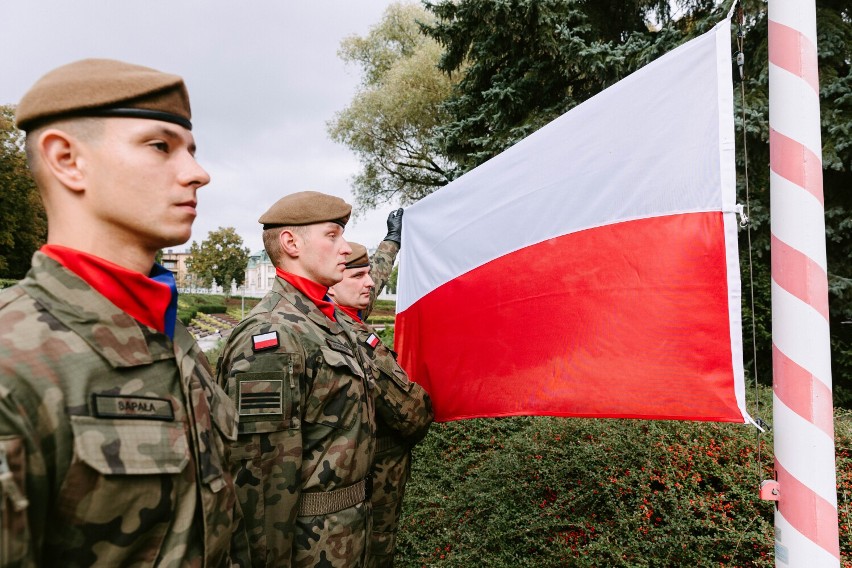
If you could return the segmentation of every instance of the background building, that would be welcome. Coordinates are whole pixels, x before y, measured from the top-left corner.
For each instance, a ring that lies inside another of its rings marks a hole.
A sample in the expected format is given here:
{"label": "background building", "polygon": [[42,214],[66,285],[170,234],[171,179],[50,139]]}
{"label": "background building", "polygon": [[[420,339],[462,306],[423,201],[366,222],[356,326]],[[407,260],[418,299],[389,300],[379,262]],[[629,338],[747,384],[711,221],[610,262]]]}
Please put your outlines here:
{"label": "background building", "polygon": [[194,276],[187,271],[186,259],[190,256],[188,252],[176,252],[171,249],[162,251],[162,257],[160,264],[173,273],[179,292],[191,292],[195,291],[197,287]]}
{"label": "background building", "polygon": [[251,297],[261,297],[271,290],[276,275],[275,268],[264,249],[251,254],[248,261],[245,278],[245,288],[244,295]]}

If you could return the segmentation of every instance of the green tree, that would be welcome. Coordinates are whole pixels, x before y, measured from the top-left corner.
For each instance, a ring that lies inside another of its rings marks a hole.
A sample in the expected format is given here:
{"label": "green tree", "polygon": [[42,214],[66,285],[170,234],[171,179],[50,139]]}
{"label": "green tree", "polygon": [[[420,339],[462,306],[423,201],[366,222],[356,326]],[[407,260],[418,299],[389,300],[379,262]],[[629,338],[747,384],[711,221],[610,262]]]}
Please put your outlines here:
{"label": "green tree", "polygon": [[14,106],[0,105],[0,277],[19,279],[23,277],[29,268],[32,255],[47,239],[47,221],[37,187],[28,170],[24,147],[25,134],[14,126]]}
{"label": "green tree", "polygon": [[237,286],[241,286],[244,281],[246,268],[250,252],[248,248],[243,246],[243,240],[232,227],[220,227],[216,230],[209,232],[207,237],[200,245],[193,241],[190,247],[190,256],[187,260],[187,267],[189,272],[195,275],[204,286],[211,286],[214,281],[223,287],[226,296],[230,294],[231,281],[235,281]]}
{"label": "green tree", "polygon": [[348,146],[360,158],[363,168],[353,179],[353,190],[357,204],[365,210],[396,198],[402,204],[413,203],[450,180],[453,164],[435,149],[434,130],[446,117],[441,105],[451,92],[453,80],[436,67],[442,51],[438,44],[420,33],[420,22],[431,21],[430,13],[413,4],[396,3],[388,7],[381,22],[372,28],[366,37],[351,36],[343,41],[339,53],[343,61],[360,65],[363,76],[361,87],[348,107],[338,113],[328,124],[329,135],[335,140]]}
{"label": "green tree", "polygon": [[[684,34],[672,29],[671,8],[676,4],[687,7],[700,3],[692,0],[671,3],[666,0],[594,1],[538,0],[445,0],[438,2],[425,2],[426,8],[436,16],[436,23],[424,26],[424,32],[445,47],[439,67],[447,73],[462,72],[463,76],[445,106],[451,118],[438,127],[437,134],[442,149],[448,158],[460,166],[456,174],[464,173],[502,151],[661,54],[684,38]],[[662,25],[663,33],[652,31]]]}

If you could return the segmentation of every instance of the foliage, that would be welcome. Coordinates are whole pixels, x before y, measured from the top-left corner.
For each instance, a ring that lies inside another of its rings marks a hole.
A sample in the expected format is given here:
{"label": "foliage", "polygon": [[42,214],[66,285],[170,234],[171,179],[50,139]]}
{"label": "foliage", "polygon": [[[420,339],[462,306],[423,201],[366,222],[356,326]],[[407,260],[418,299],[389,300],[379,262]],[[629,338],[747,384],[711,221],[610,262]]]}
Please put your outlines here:
{"label": "foliage", "polygon": [[382,329],[377,331],[377,334],[385,345],[392,349],[394,345],[394,329],[395,329],[393,325],[387,325]]}
{"label": "foliage", "polygon": [[395,300],[377,299],[373,305],[373,314],[391,315],[395,314],[396,304]]}
{"label": "foliage", "polygon": [[395,265],[390,274],[386,283],[385,288],[390,294],[397,294],[398,272],[398,265]]}
{"label": "foliage", "polygon": [[[434,425],[423,443],[415,448],[411,480],[408,484],[398,543],[398,566],[580,567],[713,566],[769,567],[773,565],[773,504],[758,499],[759,482],[772,477],[772,438],[747,425],[715,423],[518,417],[461,421]],[[837,471],[843,560],[852,566],[852,541],[849,530],[852,489],[852,422],[848,413],[837,416]],[[761,401],[768,409],[772,391],[761,387]]]}
{"label": "foliage", "polygon": [[[660,39],[672,34],[656,34],[649,29],[652,20],[669,25],[670,2],[654,0],[607,1],[521,0],[467,0],[463,2],[443,0],[424,4],[436,17],[436,24],[424,26],[424,32],[445,47],[439,66],[445,73],[462,72],[463,76],[444,107],[452,119],[437,126],[439,142],[446,156],[460,166],[455,174],[460,175],[499,153],[567,111],[663,53],[668,45],[661,45]],[[675,33],[677,41],[684,38]]]}
{"label": "foliage", "polygon": [[194,240],[190,247],[190,256],[187,260],[188,271],[193,274],[206,286],[210,286],[214,281],[224,288],[227,297],[229,295],[231,282],[235,281],[237,286],[243,285],[245,277],[245,272],[249,256],[249,249],[243,246],[243,240],[232,227],[220,227],[216,230],[209,232],[207,237],[199,246]]}
{"label": "foliage", "polygon": [[25,134],[14,126],[14,107],[0,104],[0,276],[16,279],[22,278],[29,269],[32,255],[47,239],[47,220],[37,187],[29,172],[24,147]]}
{"label": "foliage", "polygon": [[205,352],[207,359],[214,371],[218,372],[218,359],[226,343],[225,339],[220,339],[213,348]]}
{"label": "foliage", "polygon": [[419,33],[418,22],[429,21],[431,16],[415,4],[395,3],[388,7],[381,22],[372,28],[366,37],[351,36],[343,41],[338,54],[345,62],[360,65],[362,72],[362,86],[348,107],[337,113],[327,126],[333,139],[348,146],[358,157],[364,168],[353,179],[353,190],[358,206],[368,209],[397,198],[402,205],[414,202],[451,180],[447,172],[453,166],[434,149],[434,128],[446,118],[439,105],[449,96],[453,81],[436,67],[441,51],[437,43]]}
{"label": "foliage", "polygon": [[179,308],[177,311],[177,319],[182,322],[186,326],[188,326],[197,314],[197,310],[193,308]]}
{"label": "foliage", "polygon": [[197,312],[205,314],[225,314],[227,309],[224,303],[222,304],[200,304],[195,307]]}
{"label": "foliage", "polygon": [[13,279],[0,279],[0,289],[6,288],[15,285],[18,281],[19,280]]}

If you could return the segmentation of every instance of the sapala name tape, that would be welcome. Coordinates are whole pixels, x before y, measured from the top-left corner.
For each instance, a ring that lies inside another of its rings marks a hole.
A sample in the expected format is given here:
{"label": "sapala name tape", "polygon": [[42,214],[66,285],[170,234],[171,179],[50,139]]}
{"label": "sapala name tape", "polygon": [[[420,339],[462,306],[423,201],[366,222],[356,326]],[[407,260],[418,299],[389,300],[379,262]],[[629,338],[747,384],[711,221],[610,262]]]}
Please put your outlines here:
{"label": "sapala name tape", "polygon": [[110,418],[143,419],[169,421],[174,421],[174,411],[170,399],[144,396],[130,396],[96,393],[92,395],[94,413],[97,417]]}

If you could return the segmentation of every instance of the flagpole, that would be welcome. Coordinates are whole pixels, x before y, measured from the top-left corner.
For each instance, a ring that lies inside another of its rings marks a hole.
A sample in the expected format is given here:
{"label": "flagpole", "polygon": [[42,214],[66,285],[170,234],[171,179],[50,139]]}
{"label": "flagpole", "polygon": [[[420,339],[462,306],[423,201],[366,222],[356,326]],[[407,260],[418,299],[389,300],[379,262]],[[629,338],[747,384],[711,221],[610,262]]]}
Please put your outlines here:
{"label": "flagpole", "polygon": [[820,126],[815,0],[769,0],[769,89],[773,364],[775,480],[764,482],[762,497],[776,500],[775,525],[775,566],[818,568],[840,566],[834,440],[825,233]]}

